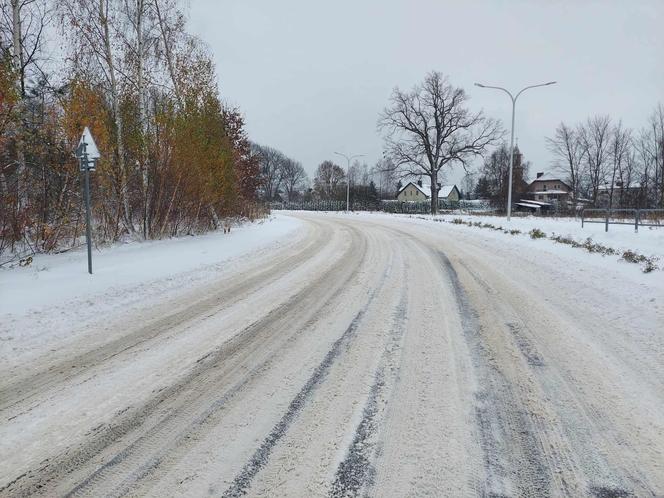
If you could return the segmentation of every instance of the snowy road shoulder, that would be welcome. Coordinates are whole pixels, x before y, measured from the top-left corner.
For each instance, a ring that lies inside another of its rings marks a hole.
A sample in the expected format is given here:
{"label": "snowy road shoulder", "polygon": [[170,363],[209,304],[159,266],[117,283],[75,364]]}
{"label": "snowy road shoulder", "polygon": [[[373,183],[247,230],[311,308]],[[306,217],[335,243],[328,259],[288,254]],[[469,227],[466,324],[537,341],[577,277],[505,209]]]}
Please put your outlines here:
{"label": "snowy road shoulder", "polygon": [[101,319],[111,320],[137,307],[144,307],[210,281],[238,268],[249,259],[266,258],[274,251],[295,242],[305,234],[305,225],[295,218],[276,214],[265,220],[234,227],[230,234],[215,232],[203,235],[148,242],[121,244],[93,251],[93,276],[87,274],[85,250],[80,250],[54,255],[37,255],[29,267],[0,268],[0,360],[12,364],[25,352],[34,348],[45,349],[48,344],[68,335],[73,328],[85,328],[90,324]]}
{"label": "snowy road shoulder", "polygon": [[[642,272],[644,265],[630,264],[620,257],[627,251],[651,258],[657,269],[651,279],[646,277],[646,281],[657,280],[664,268],[664,227],[641,227],[637,233],[631,225],[612,225],[606,233],[603,224],[587,224],[582,228],[580,220],[569,218],[515,217],[508,223],[504,217],[448,214],[438,216],[376,213],[354,213],[350,215],[372,221],[391,220],[416,226],[429,227],[435,230],[443,230],[463,236],[478,238],[502,248],[517,251],[528,251],[532,256],[545,255],[550,258],[561,258],[565,260],[576,260],[580,265],[601,266],[608,270],[630,277]],[[601,250],[591,254],[585,247],[588,241],[601,249],[608,249],[612,254],[601,254]],[[540,230],[542,238],[533,238],[529,235],[532,230]],[[556,242],[553,237],[561,238],[566,243]],[[577,247],[568,244],[573,241]]]}

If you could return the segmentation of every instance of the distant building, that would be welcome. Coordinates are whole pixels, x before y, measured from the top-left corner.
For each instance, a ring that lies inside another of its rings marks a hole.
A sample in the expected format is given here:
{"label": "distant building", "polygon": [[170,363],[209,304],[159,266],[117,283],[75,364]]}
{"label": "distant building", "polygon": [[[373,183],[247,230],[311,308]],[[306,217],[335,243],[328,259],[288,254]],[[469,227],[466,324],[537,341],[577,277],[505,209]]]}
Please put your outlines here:
{"label": "distant building", "polygon": [[549,203],[556,205],[569,202],[573,200],[573,195],[572,188],[566,182],[556,175],[543,172],[538,172],[536,178],[530,184],[527,191],[529,196],[534,200]]}
{"label": "distant building", "polygon": [[[404,202],[423,202],[431,200],[431,185],[422,184],[420,179],[418,182],[410,182],[401,188],[397,194],[397,200]],[[460,193],[456,185],[439,185],[438,200],[457,201],[460,199]]]}
{"label": "distant building", "polygon": [[633,183],[629,185],[624,185],[623,182],[618,181],[613,186],[609,185],[602,185],[598,187],[596,205],[601,207],[624,208],[631,208],[638,207],[642,192],[642,187],[640,183]]}

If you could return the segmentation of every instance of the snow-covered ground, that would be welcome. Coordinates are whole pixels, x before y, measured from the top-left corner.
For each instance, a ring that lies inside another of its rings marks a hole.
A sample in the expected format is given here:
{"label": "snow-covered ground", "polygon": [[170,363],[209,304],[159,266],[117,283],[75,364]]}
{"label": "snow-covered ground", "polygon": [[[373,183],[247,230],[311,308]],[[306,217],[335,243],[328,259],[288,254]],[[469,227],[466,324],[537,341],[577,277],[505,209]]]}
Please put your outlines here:
{"label": "snow-covered ground", "polygon": [[[661,270],[645,274],[638,265],[542,239],[452,223],[419,216],[299,212],[278,214],[272,221],[231,233],[112,248],[97,257],[94,277],[85,274],[85,253],[38,258],[30,269],[15,268],[0,274],[3,296],[14,284],[24,297],[6,296],[15,309],[3,309],[0,337],[0,495],[272,496],[656,496],[664,494],[664,283]],[[514,219],[509,227],[593,239],[614,248],[661,255],[661,232],[648,229],[637,234],[613,225],[607,235],[599,225],[582,229],[569,220]],[[467,219],[504,225],[500,218]]]}
{"label": "snow-covered ground", "polygon": [[[658,259],[660,268],[664,269],[664,224],[660,227],[642,227],[636,232],[633,225],[610,225],[607,233],[604,224],[590,223],[581,226],[581,219],[526,216],[512,217],[508,223],[505,217],[491,216],[446,214],[434,216],[428,215],[419,215],[372,213],[353,213],[353,215],[368,219],[376,219],[386,217],[405,218],[416,224],[429,223],[432,229],[436,229],[433,223],[446,223],[444,230],[476,231],[480,236],[539,252],[544,251],[548,253],[560,251],[571,256],[577,255],[583,262],[588,255],[592,261],[599,257],[609,261],[619,261],[622,253],[628,250]],[[582,243],[589,238],[593,241],[616,250],[618,256],[603,256],[599,254],[582,255],[585,251],[579,248],[574,249],[566,247],[549,239],[553,235],[571,238],[576,241]],[[485,223],[508,230],[519,230],[522,234],[510,235],[499,231],[491,235],[492,230],[480,227],[452,224],[454,219],[460,219],[467,223]],[[533,229],[542,230],[548,239],[543,239],[532,240],[528,234]]]}
{"label": "snow-covered ground", "polygon": [[8,366],[27,361],[25,354],[47,351],[51,343],[72,335],[73,331],[84,330],[103,320],[112,321],[135,309],[176,298],[178,294],[217,279],[253,259],[269,257],[271,251],[292,243],[301,233],[302,223],[296,219],[276,214],[267,219],[234,227],[229,235],[219,231],[197,236],[190,236],[154,241],[119,244],[93,251],[93,275],[87,274],[87,254],[84,248],[56,255],[37,255],[28,267],[0,268],[0,361]]}

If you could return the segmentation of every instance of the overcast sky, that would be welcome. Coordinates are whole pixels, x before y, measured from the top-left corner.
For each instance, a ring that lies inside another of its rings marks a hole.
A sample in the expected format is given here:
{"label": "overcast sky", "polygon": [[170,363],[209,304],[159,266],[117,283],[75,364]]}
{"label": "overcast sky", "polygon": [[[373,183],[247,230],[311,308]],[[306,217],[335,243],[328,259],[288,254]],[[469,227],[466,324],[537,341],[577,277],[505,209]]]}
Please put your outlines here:
{"label": "overcast sky", "polygon": [[[370,166],[382,155],[382,140],[376,129],[377,119],[395,85],[407,90],[422,80],[428,71],[439,70],[470,94],[469,106],[501,120],[508,129],[512,104],[503,92],[473,87],[476,81],[517,90],[529,84],[557,80],[558,85],[526,91],[518,100],[515,133],[524,156],[533,163],[531,174],[551,167],[545,140],[560,122],[575,123],[593,114],[608,114],[631,127],[640,128],[659,101],[664,103],[664,0],[547,0],[511,1],[419,0],[333,0],[191,0],[190,28],[206,42],[214,54],[222,96],[227,102],[242,108],[251,140],[277,148],[303,163],[310,175],[324,159],[334,159],[333,151],[365,153]],[[461,173],[449,173],[447,181],[459,182]]]}

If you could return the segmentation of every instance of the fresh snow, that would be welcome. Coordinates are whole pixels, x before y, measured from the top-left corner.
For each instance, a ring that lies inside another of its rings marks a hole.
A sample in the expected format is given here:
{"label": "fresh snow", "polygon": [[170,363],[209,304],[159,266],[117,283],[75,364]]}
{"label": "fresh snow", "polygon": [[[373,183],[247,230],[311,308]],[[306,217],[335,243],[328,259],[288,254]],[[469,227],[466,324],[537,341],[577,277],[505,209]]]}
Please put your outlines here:
{"label": "fresh snow", "polygon": [[[664,282],[661,271],[643,274],[640,266],[542,239],[452,223],[453,217],[298,212],[281,213],[270,222],[221,235],[115,247],[101,251],[95,276],[85,274],[85,254],[37,258],[33,268],[15,268],[2,273],[2,283],[35,273],[33,290],[39,304],[1,317],[0,384],[4,385],[0,453],[0,494],[65,494],[161,496],[237,495],[327,496],[336,494],[464,496],[480,491],[494,495],[597,494],[656,496],[664,490],[662,455],[664,451],[662,333]],[[650,230],[633,235],[626,226],[603,235],[601,225],[582,230],[573,220],[513,218],[509,228],[536,228],[641,251],[659,247],[661,232]],[[56,299],[57,284],[41,289],[42,276],[72,265],[71,279],[80,283],[100,275],[108,281],[87,295],[85,288]],[[468,217],[472,220],[506,226],[502,217]],[[158,258],[170,268],[150,268]]]}
{"label": "fresh snow", "polygon": [[[595,242],[612,248],[621,252],[631,250],[649,257],[653,256],[659,259],[659,267],[664,266],[664,224],[660,227],[640,227],[636,233],[633,225],[610,225],[607,233],[603,223],[586,223],[582,228],[581,219],[528,216],[513,216],[508,223],[505,217],[470,215],[448,214],[434,216],[428,215],[369,213],[356,213],[360,216],[379,217],[394,217],[409,218],[414,223],[444,222],[446,230],[475,231],[480,235],[518,245],[525,243],[543,251],[555,251],[559,248],[572,250],[579,253],[585,253],[584,249],[568,247],[550,240],[543,239],[531,240],[527,232],[537,228],[546,233],[547,237],[554,235],[570,237],[579,242],[590,238]],[[451,224],[453,220],[458,218],[466,222],[477,222],[490,224],[508,230],[519,229],[523,234],[514,236],[485,228]],[[618,260],[619,256],[602,256],[597,253],[588,256]]]}
{"label": "fresh snow", "polygon": [[188,236],[157,241],[118,244],[93,251],[93,275],[87,274],[86,249],[51,255],[36,255],[28,267],[0,268],[0,361],[6,364],[19,364],[25,354],[40,351],[70,335],[73,329],[91,328],[106,316],[110,320],[133,308],[157,303],[218,277],[247,259],[288,243],[302,225],[301,221],[288,216],[274,215],[268,219],[234,227],[229,235],[219,231],[197,236]]}

